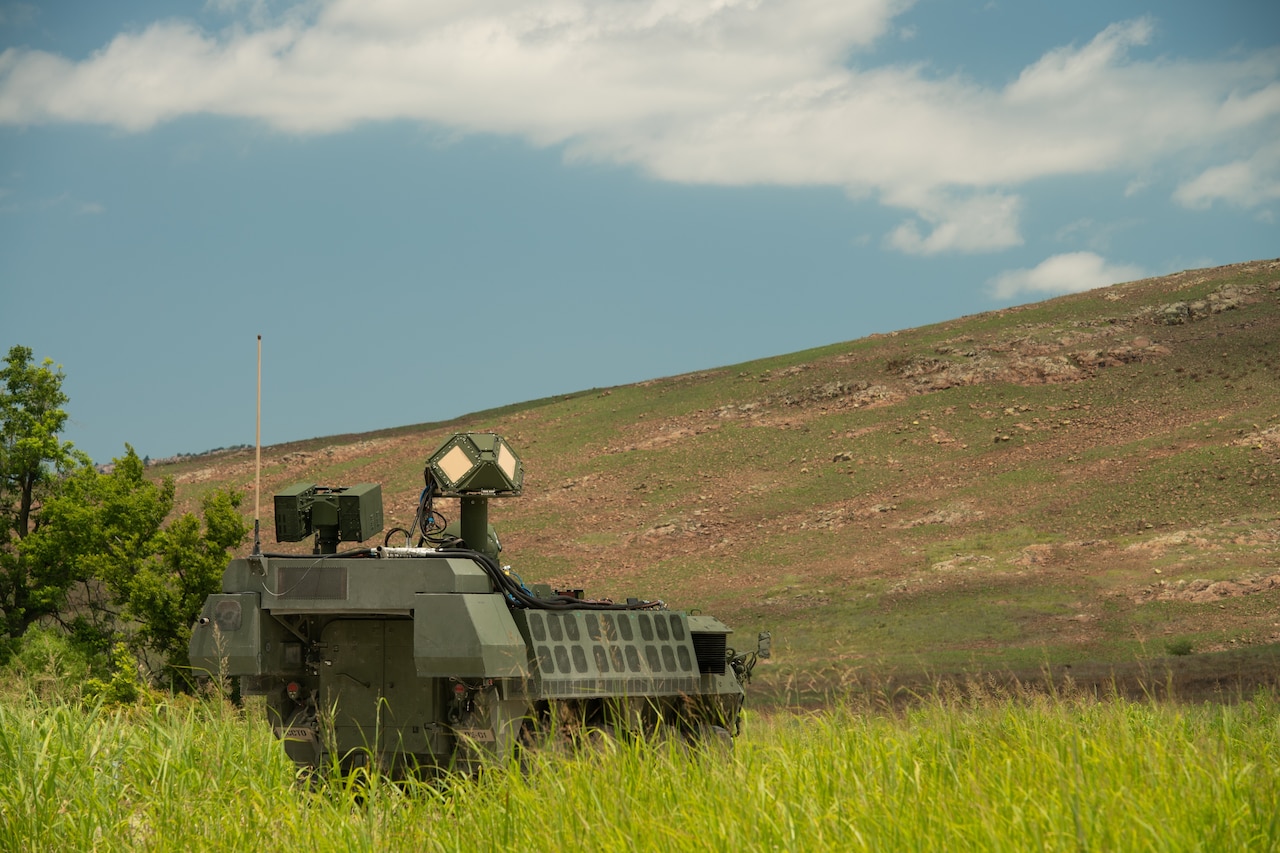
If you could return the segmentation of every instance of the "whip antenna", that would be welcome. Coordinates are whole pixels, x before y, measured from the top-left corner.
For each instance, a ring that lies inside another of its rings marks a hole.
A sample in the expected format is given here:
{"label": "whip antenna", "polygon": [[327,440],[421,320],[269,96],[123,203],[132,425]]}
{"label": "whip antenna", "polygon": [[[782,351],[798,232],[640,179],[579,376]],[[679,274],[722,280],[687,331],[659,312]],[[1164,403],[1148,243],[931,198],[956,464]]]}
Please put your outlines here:
{"label": "whip antenna", "polygon": [[261,555],[260,540],[260,516],[259,512],[260,502],[261,441],[261,375],[262,353],[262,337],[259,333],[257,337],[257,396],[255,438],[255,495],[254,518],[254,540],[253,555]]}

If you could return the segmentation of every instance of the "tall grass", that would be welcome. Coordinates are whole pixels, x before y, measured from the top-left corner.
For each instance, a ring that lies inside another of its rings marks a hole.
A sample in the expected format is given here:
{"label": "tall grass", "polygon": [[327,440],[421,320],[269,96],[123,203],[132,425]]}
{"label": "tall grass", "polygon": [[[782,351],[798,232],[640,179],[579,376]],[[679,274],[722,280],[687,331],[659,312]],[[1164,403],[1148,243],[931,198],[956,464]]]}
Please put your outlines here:
{"label": "tall grass", "polygon": [[1280,704],[1271,694],[1233,705],[1187,706],[1055,696],[933,698],[899,714],[843,706],[815,714],[752,718],[732,755],[614,741],[578,756],[537,752],[520,767],[493,767],[476,780],[399,786],[374,778],[301,784],[266,727],[223,705],[186,700],[116,711],[11,694],[0,705],[0,848],[7,850],[241,850],[264,846],[322,850],[485,850],[642,849],[665,850],[1270,850],[1280,847]]}

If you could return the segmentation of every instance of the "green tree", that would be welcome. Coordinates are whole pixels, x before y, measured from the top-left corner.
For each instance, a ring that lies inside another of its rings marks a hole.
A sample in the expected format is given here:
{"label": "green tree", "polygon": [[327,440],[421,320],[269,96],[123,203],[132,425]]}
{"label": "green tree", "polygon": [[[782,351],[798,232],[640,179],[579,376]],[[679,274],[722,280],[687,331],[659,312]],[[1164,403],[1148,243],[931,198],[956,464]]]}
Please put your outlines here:
{"label": "green tree", "polygon": [[41,509],[39,526],[20,544],[20,555],[28,573],[32,611],[46,614],[99,653],[108,651],[116,638],[126,602],[117,594],[126,579],[137,574],[160,547],[163,522],[172,510],[174,495],[173,481],[152,482],[144,478],[144,466],[132,447],[126,444],[126,455],[115,459],[111,473],[103,475],[87,465],[64,479],[57,494],[47,499]]}
{"label": "green tree", "polygon": [[113,590],[125,606],[125,613],[139,624],[138,637],[145,648],[162,656],[170,683],[181,684],[188,682],[189,661],[187,655],[192,625],[202,609],[205,598],[220,589],[222,574],[228,560],[228,551],[244,542],[249,528],[237,510],[242,495],[228,490],[217,490],[205,496],[202,507],[203,522],[189,512],[174,520],[157,538],[154,555],[127,576],[114,575]]}
{"label": "green tree", "polygon": [[62,390],[63,372],[48,359],[36,366],[30,347],[12,346],[0,371],[0,609],[4,610],[0,631],[9,638],[20,636],[30,624],[51,613],[50,608],[59,597],[47,590],[49,579],[32,573],[18,546],[40,526],[39,510],[43,501],[55,492],[61,478],[74,470],[90,467],[90,459],[59,438],[68,416],[62,407],[69,399]]}
{"label": "green tree", "polygon": [[109,474],[100,474],[86,456],[58,437],[67,422],[62,370],[48,360],[37,366],[28,347],[12,346],[0,374],[0,586],[0,652],[38,622],[61,625],[75,642],[104,659],[122,638],[131,640],[135,649],[160,656],[171,676],[186,670],[189,630],[207,594],[217,591],[228,550],[242,543],[249,530],[237,510],[239,493],[217,491],[205,497],[202,520],[188,513],[163,526],[174,506],[173,480],[152,481],[145,477],[145,465],[130,445]]}
{"label": "green tree", "polygon": [[240,493],[216,490],[203,500],[203,520],[188,512],[163,526],[173,507],[175,489],[171,478],[157,482],[146,479],[144,463],[128,444],[125,455],[115,459],[111,474],[100,474],[92,468],[75,472],[41,510],[41,525],[22,543],[21,552],[32,573],[43,582],[33,590],[33,598],[71,633],[103,655],[125,635],[149,659],[159,658],[159,668],[181,684],[191,627],[207,595],[218,590],[229,551],[243,542],[249,529],[237,511]]}

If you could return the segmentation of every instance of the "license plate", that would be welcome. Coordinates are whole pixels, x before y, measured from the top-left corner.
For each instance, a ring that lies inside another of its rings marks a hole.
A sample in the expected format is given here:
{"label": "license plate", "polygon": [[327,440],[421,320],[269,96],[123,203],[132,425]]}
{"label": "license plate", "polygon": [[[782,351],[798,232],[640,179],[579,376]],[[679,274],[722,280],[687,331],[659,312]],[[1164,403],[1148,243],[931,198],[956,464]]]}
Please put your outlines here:
{"label": "license plate", "polygon": [[490,729],[454,729],[454,734],[459,738],[484,743],[491,743],[497,741],[494,732]]}
{"label": "license plate", "polygon": [[317,738],[315,729],[307,727],[277,727],[275,733],[278,739],[285,741],[304,742],[313,744],[317,742]]}

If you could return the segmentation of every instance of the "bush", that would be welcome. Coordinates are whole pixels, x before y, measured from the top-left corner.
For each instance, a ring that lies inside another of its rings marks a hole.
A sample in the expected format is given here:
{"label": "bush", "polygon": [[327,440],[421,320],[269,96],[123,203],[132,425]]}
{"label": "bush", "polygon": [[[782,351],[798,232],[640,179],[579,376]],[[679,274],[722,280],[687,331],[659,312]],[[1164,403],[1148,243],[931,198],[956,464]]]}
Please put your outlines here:
{"label": "bush", "polygon": [[1186,656],[1191,654],[1193,650],[1193,645],[1191,640],[1187,638],[1180,638],[1166,643],[1166,650],[1170,656]]}
{"label": "bush", "polygon": [[104,705],[130,704],[137,702],[146,689],[139,676],[137,659],[124,643],[117,643],[112,651],[113,672],[108,680],[90,679],[86,684],[86,691],[90,697],[100,699]]}
{"label": "bush", "polygon": [[4,668],[17,681],[24,682],[39,695],[49,697],[77,691],[91,673],[93,668],[89,652],[61,629],[33,626],[13,643],[13,654]]}

